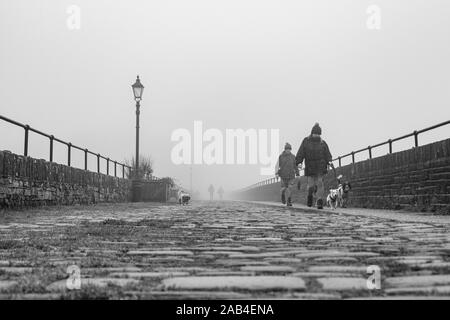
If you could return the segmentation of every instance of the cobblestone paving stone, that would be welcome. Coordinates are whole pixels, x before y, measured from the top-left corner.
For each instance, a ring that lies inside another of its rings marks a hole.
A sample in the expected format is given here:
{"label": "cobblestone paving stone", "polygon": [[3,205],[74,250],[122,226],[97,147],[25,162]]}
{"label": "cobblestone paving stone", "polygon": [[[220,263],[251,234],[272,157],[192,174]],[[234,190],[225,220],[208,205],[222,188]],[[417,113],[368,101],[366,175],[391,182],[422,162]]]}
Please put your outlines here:
{"label": "cobblestone paving stone", "polygon": [[[351,209],[351,214],[286,208],[260,204],[225,202],[195,202],[187,206],[141,203],[33,209],[26,211],[8,211],[0,213],[0,299],[74,299],[85,298],[174,299],[358,299],[450,298],[450,217],[432,217],[420,216],[415,221],[412,214],[397,219],[394,213],[370,215],[370,210],[361,210],[363,215],[356,215],[356,209]],[[381,273],[381,290],[367,289],[367,268],[370,264],[379,266]],[[81,290],[67,289],[67,267],[77,264],[81,273]]]}

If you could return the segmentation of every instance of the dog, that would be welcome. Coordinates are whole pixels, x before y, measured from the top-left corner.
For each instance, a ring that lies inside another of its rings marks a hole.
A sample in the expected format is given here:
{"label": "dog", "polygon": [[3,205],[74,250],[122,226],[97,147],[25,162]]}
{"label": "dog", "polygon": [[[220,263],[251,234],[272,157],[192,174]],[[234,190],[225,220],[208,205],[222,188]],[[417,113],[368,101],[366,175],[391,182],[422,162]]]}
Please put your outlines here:
{"label": "dog", "polygon": [[338,188],[342,189],[341,190],[340,205],[342,208],[346,208],[349,197],[349,193],[352,188],[350,182],[346,181],[342,182],[343,175],[339,175],[337,178],[339,186]]}
{"label": "dog", "polygon": [[349,192],[351,189],[351,184],[347,181],[343,182],[341,181],[343,177],[344,176],[340,175],[337,178],[338,184],[338,188],[336,189],[330,189],[330,192],[327,197],[327,203],[330,208],[335,209],[338,207],[345,208],[347,207],[347,203],[349,196]]}
{"label": "dog", "polygon": [[342,189],[342,193],[341,206],[342,208],[346,208],[347,207],[347,203],[349,198],[349,191],[351,190],[351,186],[349,182],[343,182],[345,183],[341,183],[340,186]]}
{"label": "dog", "polygon": [[180,205],[188,205],[191,198],[190,194],[181,190],[178,193],[178,201]]}
{"label": "dog", "polygon": [[332,210],[336,209],[338,205],[341,206],[342,202],[342,198],[343,190],[341,186],[339,186],[338,189],[330,189],[330,192],[327,197],[327,204]]}

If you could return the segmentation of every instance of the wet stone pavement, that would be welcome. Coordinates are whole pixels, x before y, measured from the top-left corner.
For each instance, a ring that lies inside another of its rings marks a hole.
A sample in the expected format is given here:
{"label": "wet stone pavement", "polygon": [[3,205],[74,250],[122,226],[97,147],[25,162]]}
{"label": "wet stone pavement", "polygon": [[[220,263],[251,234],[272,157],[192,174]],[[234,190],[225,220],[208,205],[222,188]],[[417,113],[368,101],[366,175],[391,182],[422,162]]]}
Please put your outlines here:
{"label": "wet stone pavement", "polygon": [[[149,204],[117,204],[36,209],[25,211],[8,211],[0,213],[0,299],[84,299],[93,298],[108,299],[317,299],[450,298],[450,224],[397,221],[376,217],[313,212],[236,202],[194,202],[188,206]],[[373,265],[380,267],[381,289],[369,290],[367,284],[367,267]],[[81,289],[69,290],[67,283],[68,269],[72,264],[80,269]]]}

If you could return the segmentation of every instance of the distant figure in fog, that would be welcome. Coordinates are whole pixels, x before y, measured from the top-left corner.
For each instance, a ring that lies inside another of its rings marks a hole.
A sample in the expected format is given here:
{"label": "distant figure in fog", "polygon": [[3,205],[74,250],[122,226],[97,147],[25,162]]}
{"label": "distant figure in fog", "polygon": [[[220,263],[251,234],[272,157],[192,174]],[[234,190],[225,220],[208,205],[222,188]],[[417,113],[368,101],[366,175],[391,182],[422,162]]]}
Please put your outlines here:
{"label": "distant figure in fog", "polygon": [[295,181],[295,177],[299,175],[299,171],[296,164],[296,160],[295,156],[291,152],[292,148],[290,144],[286,143],[283,153],[279,157],[275,172],[276,176],[281,178],[281,199],[282,203],[288,206],[292,206],[291,194]]}
{"label": "distant figure in fog", "polygon": [[210,201],[212,201],[214,197],[214,194],[215,190],[213,185],[211,184],[208,189],[208,191],[210,195]]}
{"label": "distant figure in fog", "polygon": [[223,201],[223,197],[224,191],[222,187],[220,187],[218,191],[218,193],[221,201],[222,199]]}
{"label": "distant figure in fog", "polygon": [[323,176],[327,174],[328,168],[332,160],[332,156],[329,150],[327,143],[321,138],[322,130],[317,122],[313,127],[310,135],[304,139],[296,155],[296,164],[301,166],[303,161],[305,161],[305,175],[307,178],[307,189],[308,193],[307,198],[307,203],[308,207],[313,207],[313,197],[317,194],[317,200],[316,204],[318,209],[323,209],[325,194],[323,180]]}

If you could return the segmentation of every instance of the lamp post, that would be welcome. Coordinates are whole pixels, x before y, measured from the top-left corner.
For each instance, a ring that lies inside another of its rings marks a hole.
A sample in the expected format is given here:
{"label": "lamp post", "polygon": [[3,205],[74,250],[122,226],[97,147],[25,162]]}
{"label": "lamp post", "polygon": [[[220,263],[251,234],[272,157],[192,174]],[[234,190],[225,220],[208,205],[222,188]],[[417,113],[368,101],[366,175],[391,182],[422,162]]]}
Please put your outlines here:
{"label": "lamp post", "polygon": [[139,178],[139,127],[140,105],[140,101],[142,100],[142,96],[144,87],[141,83],[138,75],[136,80],[132,87],[133,92],[135,101],[136,101],[136,146],[135,167],[135,178]]}
{"label": "lamp post", "polygon": [[132,86],[135,102],[136,100],[136,144],[135,167],[135,173],[132,181],[132,185],[133,201],[141,201],[141,183],[139,175],[139,130],[140,102],[142,100],[142,96],[144,87],[140,81],[139,77],[138,75],[135,82]]}

